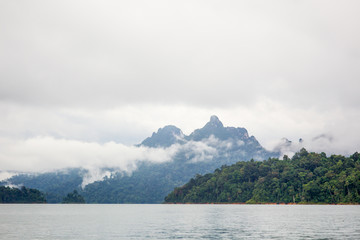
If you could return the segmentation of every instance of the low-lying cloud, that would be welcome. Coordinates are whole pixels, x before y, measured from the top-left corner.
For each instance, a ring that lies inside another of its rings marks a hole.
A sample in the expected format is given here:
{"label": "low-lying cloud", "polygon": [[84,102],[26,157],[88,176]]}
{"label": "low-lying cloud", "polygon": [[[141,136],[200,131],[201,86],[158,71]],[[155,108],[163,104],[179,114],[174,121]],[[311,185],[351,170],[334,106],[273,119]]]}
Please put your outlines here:
{"label": "low-lying cloud", "polygon": [[340,154],[349,155],[355,153],[350,151],[344,151],[344,145],[348,141],[344,141],[341,139],[336,138],[332,135],[328,133],[326,134],[324,133],[309,139],[303,139],[301,138],[297,141],[292,141],[286,138],[281,139],[281,141],[275,146],[273,150],[279,152],[281,157],[285,155],[291,157],[302,148],[304,148],[312,152],[324,152],[329,155],[334,154]]}
{"label": "low-lying cloud", "polygon": [[86,169],[114,168],[123,171],[130,172],[136,169],[136,161],[148,161],[158,163],[170,161],[176,152],[176,149],[153,148],[129,146],[113,142],[101,144],[93,142],[84,142],[75,140],[59,139],[51,137],[37,137],[25,140],[16,140],[0,139],[0,144],[3,148],[0,152],[0,157],[1,167],[3,171],[33,172],[44,172],[67,168],[76,168],[80,167]]}
{"label": "low-lying cloud", "polygon": [[[182,137],[182,144],[178,143],[172,145],[166,148],[153,148],[144,146],[126,145],[120,143],[110,142],[103,143],[93,142],[86,142],[78,140],[60,139],[49,136],[42,136],[26,139],[14,139],[0,138],[0,161],[1,165],[0,180],[4,180],[18,173],[28,173],[32,174],[56,171],[60,171],[72,168],[80,168],[85,170],[83,177],[82,188],[93,182],[101,180],[105,177],[111,177],[117,173],[120,173],[129,175],[136,170],[140,162],[162,163],[172,161],[179,153],[183,153],[186,161],[190,163],[210,161],[215,157],[219,156],[219,151],[226,154],[226,152],[231,150],[234,145],[242,146],[244,142],[231,139],[223,141],[211,135],[210,137],[199,141],[187,141]],[[330,134],[321,134],[313,138],[296,141],[291,141],[285,138],[272,149],[273,150],[281,153],[281,157],[284,155],[291,157],[304,146],[308,151],[325,152],[329,154],[337,153],[342,147],[337,139]],[[332,148],[332,152],[327,150]]]}
{"label": "low-lying cloud", "polygon": [[58,139],[47,136],[45,137],[39,137],[22,140],[18,140],[0,139],[0,144],[3,148],[0,152],[1,172],[0,176],[4,179],[8,178],[17,173],[39,173],[55,171],[72,168],[81,168],[86,170],[83,179],[82,186],[104,178],[105,176],[110,177],[117,172],[121,172],[125,174],[130,174],[137,169],[139,162],[163,163],[173,160],[175,155],[180,152],[186,152],[186,157],[188,162],[195,162],[211,160],[217,153],[216,145],[226,148],[230,143],[222,143],[217,139],[212,136],[200,142],[193,141],[189,141],[183,144],[175,144],[166,148],[153,148],[142,146],[130,146],[113,142],[109,142],[102,144],[94,142],[84,142],[76,140]]}

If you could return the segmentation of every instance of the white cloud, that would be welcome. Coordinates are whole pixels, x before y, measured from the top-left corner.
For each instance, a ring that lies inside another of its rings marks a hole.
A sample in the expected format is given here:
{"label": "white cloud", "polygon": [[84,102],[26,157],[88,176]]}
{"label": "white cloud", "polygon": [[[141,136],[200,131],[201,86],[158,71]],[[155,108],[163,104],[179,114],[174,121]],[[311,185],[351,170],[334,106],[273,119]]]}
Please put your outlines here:
{"label": "white cloud", "polygon": [[189,162],[194,162],[211,160],[217,153],[217,149],[210,145],[216,142],[221,145],[220,141],[213,137],[201,142],[189,141],[184,144],[175,144],[167,148],[152,148],[141,146],[129,146],[113,142],[109,142],[102,144],[91,142],[83,142],[74,140],[58,139],[48,136],[46,137],[37,137],[24,140],[16,140],[0,139],[0,144],[2,147],[0,154],[0,160],[2,171],[0,175],[3,179],[10,177],[16,172],[31,173],[37,173],[64,170],[68,168],[81,168],[87,170],[83,178],[82,187],[92,182],[103,179],[105,176],[110,177],[116,172],[126,174],[130,174],[136,169],[139,162],[146,161],[154,163],[161,163],[173,160],[174,156],[180,152],[186,152]]}
{"label": "white cloud", "polygon": [[187,105],[224,107],[238,105],[250,107],[263,97],[304,107],[311,105],[317,107],[348,106],[360,101],[354,86],[358,86],[360,49],[359,16],[356,10],[360,4],[353,0],[344,5],[336,1],[328,1],[324,4],[315,3],[279,1],[275,3],[264,1],[241,2],[227,1],[221,4],[215,1],[183,1],[179,3],[163,1],[133,1],[129,2],[105,1],[101,3],[92,1],[62,2],[39,1],[35,3],[19,3],[13,2],[1,3],[0,14],[1,33],[0,48],[2,53],[0,59],[0,97],[5,100],[36,105],[88,108],[112,108],[121,105],[149,102],[159,104],[176,104],[180,102]]}
{"label": "white cloud", "polygon": [[18,172],[1,171],[0,171],[0,181],[1,181],[11,178],[13,176],[18,174]]}
{"label": "white cloud", "polygon": [[83,180],[81,186],[83,188],[87,185],[92,183],[96,181],[100,181],[104,179],[105,177],[110,178],[114,173],[115,175],[116,171],[112,171],[106,170],[99,168],[88,168],[87,171],[83,177]]}
{"label": "white cloud", "polygon": [[240,140],[238,140],[237,143],[238,146],[243,146],[245,144],[244,141]]}
{"label": "white cloud", "polygon": [[209,145],[206,141],[198,141],[200,142],[193,141],[189,141],[182,145],[181,145],[179,150],[185,152],[185,155],[188,160],[189,158],[189,162],[194,162],[192,163],[199,162],[208,161],[213,159],[213,158],[217,156],[217,149],[213,146]]}
{"label": "white cloud", "polygon": [[[139,151],[124,145],[139,143],[157,129],[169,124],[176,125],[187,135],[208,121],[209,116],[217,114],[226,126],[244,127],[270,151],[283,136],[292,139],[303,138],[310,149],[346,154],[359,151],[360,113],[358,90],[360,86],[360,28],[359,1],[349,1],[345,4],[335,1],[260,1],[190,1],[172,2],[159,0],[151,1],[51,1],[42,0],[34,2],[0,1],[0,138],[9,148],[0,147],[1,169],[18,168],[10,159],[20,159],[24,169],[33,169],[35,161],[38,169],[86,164],[88,158],[92,164],[96,164],[94,154],[105,160],[110,165],[115,165],[110,161],[120,161],[121,168],[127,168],[127,162],[140,156]],[[70,157],[56,162],[54,166],[44,158],[54,155],[47,151],[46,146],[58,152],[68,152]],[[333,135],[333,142],[310,140],[320,134]],[[142,149],[142,155],[162,154]],[[124,160],[113,159],[125,152]],[[80,149],[92,149],[85,153],[80,153]],[[42,143],[44,151],[39,150]]]}
{"label": "white cloud", "polygon": [[86,169],[101,168],[114,168],[123,171],[130,172],[136,169],[136,161],[148,161],[158,163],[169,161],[176,152],[169,149],[128,146],[111,142],[103,144],[92,142],[84,142],[72,140],[61,139],[57,139],[50,137],[37,137],[25,140],[16,140],[10,141],[6,139],[0,139],[0,143],[3,148],[0,154],[0,161],[3,170],[19,171],[24,172],[42,172],[56,170],[66,168],[72,168],[81,167]]}
{"label": "white cloud", "polygon": [[[121,143],[129,145],[138,144],[158,128],[170,124],[181,128],[186,135],[190,134],[194,129],[201,128],[208,121],[210,116],[214,114],[218,115],[225,126],[244,127],[248,130],[249,135],[254,135],[261,144],[268,150],[272,150],[281,138],[286,137],[295,141],[301,137],[309,143],[313,137],[323,134],[333,135],[333,142],[324,145],[321,151],[332,152],[336,150],[338,154],[348,154],[359,150],[360,137],[356,133],[360,131],[359,123],[360,113],[356,110],[348,110],[335,107],[331,110],[303,109],[264,99],[261,103],[255,105],[250,109],[246,107],[220,108],[200,108],[183,105],[154,105],[146,104],[107,109],[90,110],[73,108],[69,109],[53,109],[13,104],[0,103],[0,110],[2,114],[0,121],[0,132],[1,138],[10,141],[24,142],[24,139],[31,139],[41,136],[47,136],[57,139],[65,139],[77,142],[91,143],[101,145],[111,142]],[[208,146],[217,146],[217,142],[212,143],[209,138]],[[6,149],[2,148],[0,154]]]}

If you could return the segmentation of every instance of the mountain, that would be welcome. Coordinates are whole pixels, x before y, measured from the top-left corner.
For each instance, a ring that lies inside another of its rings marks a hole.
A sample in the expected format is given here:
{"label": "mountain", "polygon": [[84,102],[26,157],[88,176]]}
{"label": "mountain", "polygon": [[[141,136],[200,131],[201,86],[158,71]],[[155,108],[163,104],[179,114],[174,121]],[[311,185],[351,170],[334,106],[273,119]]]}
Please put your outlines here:
{"label": "mountain", "polygon": [[225,166],[211,174],[199,175],[192,179],[183,186],[174,189],[165,199],[165,203],[323,203],[330,204],[345,203],[360,204],[360,162],[359,153],[354,153],[351,157],[346,157],[339,155],[333,155],[328,157],[323,153],[309,153],[303,148],[291,158],[286,157],[282,160],[275,158],[262,161],[237,162],[236,164],[229,166]]}
{"label": "mountain", "polygon": [[[139,146],[156,147],[168,147],[174,144],[178,144],[188,146],[195,145],[198,143],[204,143],[208,146],[216,149],[216,155],[212,154],[210,157],[216,159],[223,164],[234,163],[234,159],[239,160],[247,161],[253,158],[256,160],[262,160],[272,156],[278,156],[280,152],[270,152],[264,149],[256,139],[254,136],[250,136],[245,128],[225,127],[224,126],[217,116],[211,116],[210,120],[203,128],[197,129],[188,136],[184,135],[180,129],[174,126],[167,126],[160,129],[150,137],[144,140]],[[194,156],[186,149],[186,154],[183,154],[182,158],[189,160]]]}
{"label": "mountain", "polygon": [[224,165],[229,165],[239,161],[260,160],[279,156],[279,152],[270,152],[263,148],[254,136],[250,136],[245,128],[225,127],[217,116],[211,116],[210,121],[203,127],[196,130],[187,136],[177,127],[169,125],[159,129],[137,146],[141,147],[170,149],[176,153],[170,161],[162,163],[154,163],[146,161],[138,161],[136,170],[131,173],[114,169],[107,169],[111,174],[100,181],[96,181],[81,188],[81,180],[88,172],[84,169],[74,169],[52,173],[32,175],[18,175],[7,180],[6,184],[22,185],[39,189],[47,193],[48,202],[60,202],[65,195],[75,189],[85,198],[86,203],[159,203],[176,187],[184,184],[197,174],[204,174],[209,173]]}
{"label": "mountain", "polygon": [[199,141],[210,137],[211,135],[220,140],[239,139],[245,140],[249,138],[247,131],[245,128],[224,127],[222,123],[217,116],[211,116],[210,120],[203,128],[199,129],[196,130],[187,137],[188,140]]}
{"label": "mountain", "polygon": [[163,128],[160,128],[157,132],[152,134],[152,136],[145,139],[140,145],[150,147],[156,148],[157,147],[168,147],[174,144],[179,142],[179,139],[183,138],[184,135],[180,129],[172,125],[168,125]]}

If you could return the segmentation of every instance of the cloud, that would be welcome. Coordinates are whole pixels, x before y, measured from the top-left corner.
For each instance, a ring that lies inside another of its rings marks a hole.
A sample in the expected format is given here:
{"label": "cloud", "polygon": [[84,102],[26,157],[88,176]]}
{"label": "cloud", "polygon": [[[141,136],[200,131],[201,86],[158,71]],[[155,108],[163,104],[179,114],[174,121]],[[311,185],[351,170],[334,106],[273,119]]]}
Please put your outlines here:
{"label": "cloud", "polygon": [[332,142],[333,141],[333,137],[331,135],[325,134],[321,134],[317,136],[312,139],[312,141],[320,141],[325,140],[329,142]]}
{"label": "cloud", "polygon": [[274,151],[279,152],[280,152],[280,157],[281,159],[284,155],[288,155],[286,156],[291,157],[302,148],[304,147],[303,144],[304,143],[302,139],[297,142],[293,142],[286,138],[282,138],[280,142],[275,146]]}
{"label": "cloud", "polygon": [[47,136],[57,139],[65,139],[77,141],[104,144],[112,141],[126,145],[133,145],[138,144],[160,127],[173,124],[181,129],[188,136],[193,130],[203,126],[209,120],[209,116],[214,114],[218,115],[225,126],[244,127],[248,130],[249,135],[254,135],[257,139],[266,149],[271,150],[276,146],[280,138],[297,139],[302,138],[308,142],[314,137],[326,133],[332,136],[334,140],[327,148],[325,152],[339,151],[338,154],[348,154],[359,150],[359,136],[355,133],[360,131],[358,121],[360,117],[360,112],[356,110],[348,110],[335,107],[331,110],[301,109],[270,100],[265,98],[261,103],[257,104],[252,108],[243,107],[219,108],[213,108],[209,109],[183,105],[153,105],[149,104],[135,105],[110,109],[87,110],[79,108],[47,108],[14,104],[0,103],[0,110],[2,114],[0,121],[0,137],[12,141],[21,141],[42,136]]}
{"label": "cloud", "polygon": [[0,161],[3,170],[19,171],[24,172],[40,172],[51,171],[66,168],[74,168],[81,167],[85,169],[102,168],[114,168],[123,171],[130,172],[136,169],[136,161],[148,161],[158,163],[169,161],[176,152],[169,149],[140,147],[128,146],[111,142],[103,144],[92,142],[84,142],[72,140],[60,139],[56,139],[52,137],[37,137],[32,139],[11,141],[1,138],[0,143],[4,150],[0,153]]}
{"label": "cloud", "polygon": [[56,171],[62,171],[71,168],[81,168],[87,170],[83,177],[82,187],[92,182],[103,179],[105,177],[110,177],[115,173],[130,174],[136,170],[139,162],[147,161],[155,164],[172,161],[177,153],[185,153],[189,162],[207,161],[212,159],[217,153],[216,144],[227,147],[229,143],[221,143],[218,139],[211,137],[201,142],[189,141],[184,144],[174,144],[167,148],[152,148],[141,146],[129,146],[113,142],[109,142],[102,144],[97,143],[63,139],[57,139],[47,136],[45,137],[37,137],[24,140],[16,140],[0,139],[0,144],[3,150],[0,153],[1,172],[0,177],[6,179],[19,172],[28,173],[38,173]]}
{"label": "cloud", "polygon": [[[116,171],[110,171],[105,169],[97,168],[88,168],[86,173],[83,176],[83,180],[81,184],[82,189],[83,188],[87,185],[92,183],[96,181],[100,181],[107,177],[107,178],[111,178],[113,174],[118,173],[120,172]],[[123,173],[123,174],[125,173],[121,172],[119,173]]]}
{"label": "cloud", "polygon": [[19,172],[4,171],[0,171],[0,181],[1,181],[11,178],[13,176],[17,175],[18,173]]}
{"label": "cloud", "polygon": [[198,141],[200,142],[193,141],[189,141],[184,144],[185,145],[179,146],[179,151],[181,152],[185,152],[185,156],[188,160],[188,162],[192,162],[192,163],[208,161],[212,160],[213,158],[217,156],[217,149],[213,146],[209,145],[206,141]]}
{"label": "cloud", "polygon": [[[110,165],[119,165],[125,169],[127,163],[143,154],[165,156],[169,153],[140,151],[125,146],[139,143],[156,129],[170,124],[178,126],[187,134],[205,123],[211,115],[217,114],[226,126],[245,127],[266,149],[272,149],[283,136],[292,139],[303,138],[310,148],[331,153],[346,154],[359,151],[360,113],[358,90],[360,86],[360,16],[358,12],[360,2],[352,0],[343,5],[338,1],[231,1],[191,1],[171,2],[162,0],[148,1],[54,1],[39,0],[35,2],[0,1],[0,138],[5,147],[0,147],[1,168],[33,169],[35,161],[38,169],[50,169],[52,160],[57,162],[52,167],[73,166],[90,161],[91,165],[99,164],[96,159],[115,159],[116,163],[109,160],[101,160]],[[190,146],[199,150],[199,160],[207,159],[212,150],[210,143],[203,146]],[[60,160],[61,154],[54,160],[46,147],[60,153],[66,152],[69,156]],[[310,140],[323,133],[333,136],[331,143],[325,139]],[[80,149],[90,149],[83,154]],[[24,159],[12,162],[8,159]]]}
{"label": "cloud", "polygon": [[265,97],[303,107],[311,105],[318,108],[353,105],[360,100],[354,86],[358,86],[360,49],[359,45],[360,39],[359,28],[358,1],[352,1],[345,5],[334,1],[328,1],[324,4],[315,3],[279,1],[275,3],[264,1],[243,2],[227,1],[221,4],[215,1],[183,1],[179,3],[163,1],[134,1],[128,2],[106,1],[100,3],[92,1],[60,2],[37,1],[36,3],[2,3],[0,14],[1,33],[0,48],[2,53],[0,59],[0,99],[24,104],[86,108],[111,108],[123,105],[150,102],[158,104],[183,104],[201,107],[221,107],[241,105],[250,107]]}
{"label": "cloud", "polygon": [[349,141],[342,139],[335,138],[330,134],[321,134],[309,139],[304,139],[300,138],[299,141],[291,141],[286,138],[281,139],[281,141],[275,146],[273,150],[281,153],[280,155],[281,157],[285,155],[291,157],[302,148],[304,148],[312,152],[324,152],[329,155],[335,154],[339,154],[350,155],[359,150],[355,147],[359,147],[357,141],[349,143],[355,146],[353,151],[349,150],[345,150],[344,144]]}

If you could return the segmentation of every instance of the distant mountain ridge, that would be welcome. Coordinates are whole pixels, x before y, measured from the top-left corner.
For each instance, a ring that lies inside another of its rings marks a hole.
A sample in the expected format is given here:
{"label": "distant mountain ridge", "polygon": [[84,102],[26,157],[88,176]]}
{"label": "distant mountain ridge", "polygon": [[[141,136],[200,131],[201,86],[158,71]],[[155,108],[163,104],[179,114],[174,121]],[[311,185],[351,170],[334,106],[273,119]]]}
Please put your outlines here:
{"label": "distant mountain ridge", "polygon": [[235,152],[241,150],[251,151],[255,153],[251,156],[257,160],[261,160],[265,157],[272,153],[263,148],[254,136],[250,136],[245,128],[225,127],[216,115],[210,116],[210,121],[202,128],[194,130],[189,136],[184,135],[182,131],[175,126],[171,125],[166,126],[153,133],[151,137],[146,138],[139,146],[155,147],[169,147],[174,144],[184,144],[188,142],[199,142],[208,140],[212,138],[222,142],[226,141],[229,145],[225,152]]}
{"label": "distant mountain ridge", "polygon": [[161,148],[176,148],[176,153],[172,160],[164,163],[138,162],[136,170],[130,174],[112,169],[106,169],[114,173],[99,181],[89,184],[81,190],[81,179],[87,174],[85,169],[74,169],[70,171],[41,174],[35,176],[19,175],[6,180],[7,184],[23,185],[41,190],[51,197],[47,202],[54,202],[61,201],[65,194],[75,189],[84,197],[87,203],[159,203],[163,201],[165,196],[171,192],[174,188],[182,185],[197,174],[204,174],[209,173],[222,166],[233,164],[239,161],[262,160],[279,156],[279,152],[268,151],[261,146],[254,136],[250,136],[245,128],[225,127],[217,116],[211,116],[210,120],[203,128],[197,129],[187,136],[176,126],[169,125],[159,129],[139,144],[138,147]]}
{"label": "distant mountain ridge", "polygon": [[[189,141],[200,141],[209,137],[213,136],[220,140],[237,139],[245,140],[249,138],[248,131],[244,128],[224,127],[222,123],[217,116],[213,115],[208,123],[201,129],[197,129],[188,136],[184,135],[180,129],[173,125],[169,125],[159,129],[156,133],[154,132],[151,137],[146,138],[140,145],[151,147],[168,147],[176,143],[184,144],[184,140]],[[255,139],[254,137],[251,138]]]}

